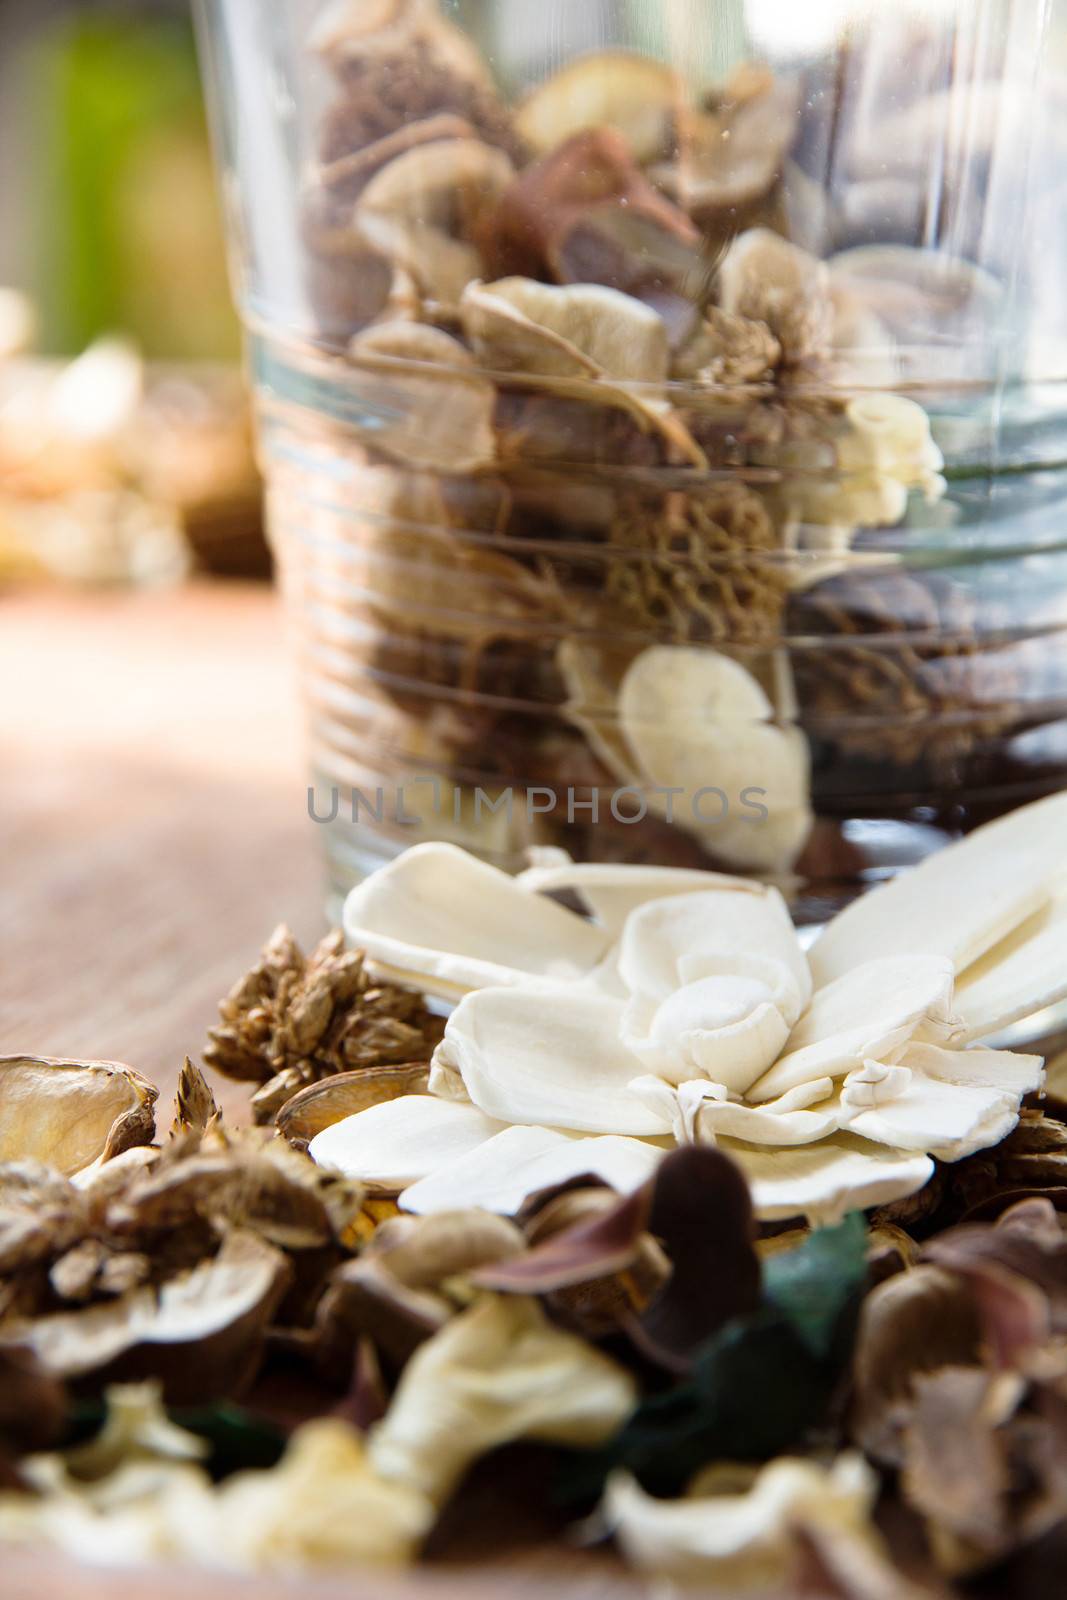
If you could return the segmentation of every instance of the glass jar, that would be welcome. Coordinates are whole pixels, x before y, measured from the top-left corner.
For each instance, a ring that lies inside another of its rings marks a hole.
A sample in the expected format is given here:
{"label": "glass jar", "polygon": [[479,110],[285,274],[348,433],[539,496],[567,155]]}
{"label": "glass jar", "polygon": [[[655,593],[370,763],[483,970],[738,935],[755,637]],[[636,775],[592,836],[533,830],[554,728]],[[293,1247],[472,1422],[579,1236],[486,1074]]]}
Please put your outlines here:
{"label": "glass jar", "polygon": [[312,814],[324,827],[336,889],[418,838],[450,838],[509,868],[546,846],[586,859],[719,868],[771,878],[787,888],[799,920],[818,921],[860,888],[1003,810],[1060,786],[1067,768],[1066,301],[1059,282],[1067,261],[1067,0],[806,0],[583,0],[582,6],[510,0],[201,0],[201,27],[257,400],[272,535],[297,643],[313,761]]}

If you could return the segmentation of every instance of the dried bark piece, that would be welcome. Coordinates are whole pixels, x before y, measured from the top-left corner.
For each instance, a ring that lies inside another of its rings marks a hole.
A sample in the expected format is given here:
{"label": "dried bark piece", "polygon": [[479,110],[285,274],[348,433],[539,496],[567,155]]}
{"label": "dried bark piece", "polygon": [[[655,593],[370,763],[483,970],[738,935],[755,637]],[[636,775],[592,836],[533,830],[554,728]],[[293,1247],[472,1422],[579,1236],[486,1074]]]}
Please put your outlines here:
{"label": "dried bark piece", "polygon": [[550,151],[575,134],[591,129],[612,129],[623,135],[636,161],[644,163],[663,153],[670,135],[671,117],[684,89],[674,70],[647,57],[622,50],[588,55],[575,60],[531,92],[516,113],[516,125],[521,135],[536,152]]}
{"label": "dried bark piece", "polygon": [[153,1107],[159,1092],[134,1070],[119,1063],[25,1056],[0,1057],[0,1161],[40,1160],[69,1176],[130,1146],[150,1142],[154,1132]]}
{"label": "dried bark piece", "polygon": [[275,1119],[279,1131],[297,1150],[305,1150],[312,1139],[326,1128],[373,1105],[404,1096],[425,1093],[430,1071],[425,1062],[395,1066],[368,1067],[360,1071],[338,1074],[302,1089],[282,1106]]}
{"label": "dried bark piece", "polygon": [[266,1121],[301,1088],[341,1072],[428,1060],[444,1026],[429,1013],[417,992],[375,979],[366,969],[362,953],[345,949],[341,931],[328,936],[306,959],[286,928],[279,926],[264,949],[259,961],[220,1004],[221,1026],[211,1031],[203,1056],[206,1065],[228,1076],[268,1085],[280,1079],[277,1104],[268,1114],[269,1096],[259,1102]]}
{"label": "dried bark piece", "polygon": [[781,347],[783,362],[795,366],[827,355],[833,332],[833,311],[827,265],[766,228],[755,228],[738,236],[720,266],[718,284],[721,309],[766,324]]}

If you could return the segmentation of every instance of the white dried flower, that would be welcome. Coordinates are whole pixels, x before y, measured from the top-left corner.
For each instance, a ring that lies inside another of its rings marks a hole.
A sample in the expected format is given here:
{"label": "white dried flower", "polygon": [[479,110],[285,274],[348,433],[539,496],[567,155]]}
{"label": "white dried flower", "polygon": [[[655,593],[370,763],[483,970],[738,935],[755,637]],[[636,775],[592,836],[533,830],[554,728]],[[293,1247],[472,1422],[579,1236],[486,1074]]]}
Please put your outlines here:
{"label": "white dried flower", "polygon": [[[1060,862],[1067,796],[1053,796],[989,825],[859,900],[828,925],[807,962],[775,889],[711,873],[601,866],[547,866],[514,880],[446,845],[417,846],[352,892],[346,907],[347,936],[395,976],[459,999],[434,1060],[429,1096],[399,1099],[337,1124],[311,1143],[311,1155],[355,1177],[374,1176],[402,1151],[405,1209],[432,1211],[474,1204],[509,1213],[534,1189],[592,1170],[619,1189],[635,1188],[674,1142],[715,1141],[746,1171],[760,1216],[826,1219],[912,1193],[931,1177],[933,1156],[949,1162],[998,1142],[1015,1126],[1022,1097],[1042,1085],[1041,1058],[988,1047],[979,1041],[1067,995],[1067,899]],[[545,895],[566,890],[585,899],[588,919],[568,911]]]}

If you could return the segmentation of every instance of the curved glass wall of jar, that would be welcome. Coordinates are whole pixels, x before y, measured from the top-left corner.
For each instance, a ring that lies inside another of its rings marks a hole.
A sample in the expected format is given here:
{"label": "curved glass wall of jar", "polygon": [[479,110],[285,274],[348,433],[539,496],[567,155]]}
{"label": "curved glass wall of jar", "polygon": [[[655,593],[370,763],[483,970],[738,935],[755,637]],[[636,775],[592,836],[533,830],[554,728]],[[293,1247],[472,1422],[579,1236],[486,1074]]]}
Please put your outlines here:
{"label": "curved glass wall of jar", "polygon": [[259,407],[273,538],[297,633],[320,819],[339,885],[418,837],[449,837],[512,867],[547,845],[586,859],[711,866],[774,877],[814,921],[853,891],[995,813],[1062,784],[1067,771],[1067,139],[1067,0],[815,0],[790,8],[771,0],[453,0],[202,0],[201,27]]}

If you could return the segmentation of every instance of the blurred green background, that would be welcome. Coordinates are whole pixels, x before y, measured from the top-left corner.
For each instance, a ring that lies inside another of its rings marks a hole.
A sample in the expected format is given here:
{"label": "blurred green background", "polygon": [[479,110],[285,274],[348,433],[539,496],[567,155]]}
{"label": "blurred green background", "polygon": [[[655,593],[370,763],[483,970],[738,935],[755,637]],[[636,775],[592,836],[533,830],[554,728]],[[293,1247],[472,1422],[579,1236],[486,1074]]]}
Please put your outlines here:
{"label": "blurred green background", "polygon": [[39,312],[38,350],[46,354],[75,353],[103,332],[120,330],[132,336],[150,360],[212,360],[236,356],[240,340],[228,293],[220,216],[212,172],[188,6],[177,0],[78,0],[70,5],[51,0],[0,0],[0,281],[28,291]]}

